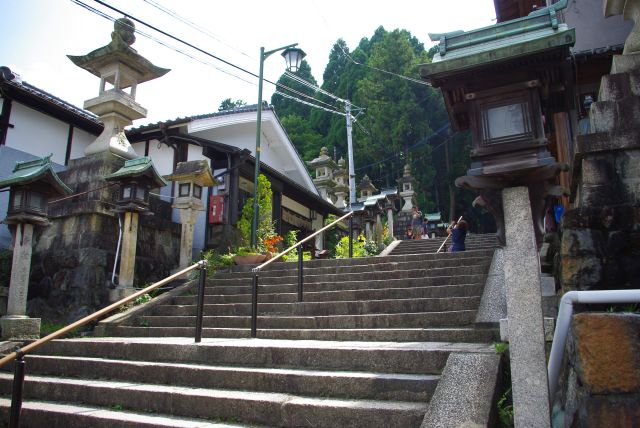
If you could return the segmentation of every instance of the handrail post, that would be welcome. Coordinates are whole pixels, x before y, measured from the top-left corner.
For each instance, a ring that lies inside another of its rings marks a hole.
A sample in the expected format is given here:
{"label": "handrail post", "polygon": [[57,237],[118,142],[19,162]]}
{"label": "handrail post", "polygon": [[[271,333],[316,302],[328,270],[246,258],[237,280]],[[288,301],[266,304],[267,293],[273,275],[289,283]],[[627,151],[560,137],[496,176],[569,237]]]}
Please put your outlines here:
{"label": "handrail post", "polygon": [[17,356],[14,362],[14,376],[12,384],[12,394],[10,414],[9,428],[20,428],[20,418],[22,403],[22,395],[24,383],[25,369],[25,363],[22,352],[16,350]]}
{"label": "handrail post", "polygon": [[349,218],[349,258],[353,258],[353,216],[352,214]]}
{"label": "handrail post", "polygon": [[303,250],[302,246],[299,246],[298,249],[298,302],[302,302],[303,298]]}
{"label": "handrail post", "polygon": [[252,293],[251,316],[251,338],[256,338],[257,334],[257,311],[258,289],[258,272],[256,269],[253,273],[252,284]]}
{"label": "handrail post", "polygon": [[202,263],[200,270],[199,277],[198,293],[197,306],[196,325],[195,338],[195,343],[201,342],[202,336],[203,321],[204,301],[206,280],[207,272],[206,263]]}

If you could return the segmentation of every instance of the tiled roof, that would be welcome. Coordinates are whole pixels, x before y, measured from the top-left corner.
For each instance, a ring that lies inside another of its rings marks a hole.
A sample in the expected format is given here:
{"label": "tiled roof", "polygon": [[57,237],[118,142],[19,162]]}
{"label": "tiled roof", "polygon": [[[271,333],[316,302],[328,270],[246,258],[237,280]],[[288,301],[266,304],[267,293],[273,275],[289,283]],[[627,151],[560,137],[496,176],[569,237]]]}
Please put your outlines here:
{"label": "tiled roof", "polygon": [[20,79],[18,75],[14,73],[7,67],[0,67],[0,86],[6,85],[15,89],[27,95],[40,99],[45,102],[56,106],[74,115],[93,122],[97,125],[102,126],[96,115],[88,111],[78,107],[59,98]]}

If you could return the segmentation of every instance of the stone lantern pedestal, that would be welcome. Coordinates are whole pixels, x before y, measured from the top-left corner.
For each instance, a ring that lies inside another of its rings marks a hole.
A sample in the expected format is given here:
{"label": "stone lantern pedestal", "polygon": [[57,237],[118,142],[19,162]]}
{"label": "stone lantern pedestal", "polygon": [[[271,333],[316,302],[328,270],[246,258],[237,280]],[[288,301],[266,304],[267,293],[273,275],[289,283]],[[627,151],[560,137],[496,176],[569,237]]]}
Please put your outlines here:
{"label": "stone lantern pedestal", "polygon": [[178,195],[172,207],[179,210],[182,227],[179,265],[178,270],[183,269],[189,266],[193,259],[193,240],[195,224],[201,211],[204,211],[204,205],[202,201],[203,191],[203,187],[212,187],[215,183],[212,173],[207,161],[203,160],[179,162],[174,173],[164,177],[168,180],[177,182],[178,191]]}

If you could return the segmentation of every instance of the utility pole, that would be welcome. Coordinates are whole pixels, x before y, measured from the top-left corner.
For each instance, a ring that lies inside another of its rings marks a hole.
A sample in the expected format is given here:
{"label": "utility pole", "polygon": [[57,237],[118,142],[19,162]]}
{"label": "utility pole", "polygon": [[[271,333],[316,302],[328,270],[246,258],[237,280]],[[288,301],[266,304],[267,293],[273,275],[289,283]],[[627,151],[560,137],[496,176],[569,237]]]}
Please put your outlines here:
{"label": "utility pole", "polygon": [[351,104],[349,100],[345,100],[346,121],[347,133],[348,153],[349,175],[349,198],[350,206],[356,202],[355,183],[354,161],[353,158],[352,131],[352,123],[351,108]]}

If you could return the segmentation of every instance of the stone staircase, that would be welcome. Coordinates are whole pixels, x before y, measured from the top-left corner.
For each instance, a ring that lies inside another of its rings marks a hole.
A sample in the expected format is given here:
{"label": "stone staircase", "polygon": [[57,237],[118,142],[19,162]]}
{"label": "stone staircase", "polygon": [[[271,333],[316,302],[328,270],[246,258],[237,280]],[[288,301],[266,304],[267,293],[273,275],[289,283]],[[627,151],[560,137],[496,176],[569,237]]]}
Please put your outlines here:
{"label": "stone staircase", "polygon": [[[389,253],[392,255],[429,253],[435,253],[441,246],[445,238],[443,237],[435,237],[437,238],[414,240],[403,240]],[[499,244],[495,234],[469,234],[465,240],[465,247],[467,251],[496,248]],[[449,247],[451,243],[449,238],[441,251],[445,251],[445,248]]]}
{"label": "stone staircase", "polygon": [[[367,427],[420,427],[450,353],[493,354],[491,343],[498,338],[498,329],[474,324],[492,256],[492,248],[456,253],[428,253],[343,260],[315,260],[304,263],[304,302],[297,303],[297,264],[275,262],[260,275],[259,298],[258,339],[250,339],[250,267],[238,266],[227,272],[218,272],[207,283],[205,299],[203,341],[196,345],[193,340],[196,309],[195,282],[185,285],[183,294],[158,300],[120,322],[106,323],[103,330],[109,337],[57,340],[45,346],[35,355],[28,355],[22,427],[202,427],[206,426]],[[0,410],[7,419],[12,374],[0,372]]]}

